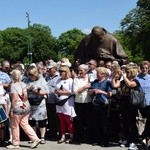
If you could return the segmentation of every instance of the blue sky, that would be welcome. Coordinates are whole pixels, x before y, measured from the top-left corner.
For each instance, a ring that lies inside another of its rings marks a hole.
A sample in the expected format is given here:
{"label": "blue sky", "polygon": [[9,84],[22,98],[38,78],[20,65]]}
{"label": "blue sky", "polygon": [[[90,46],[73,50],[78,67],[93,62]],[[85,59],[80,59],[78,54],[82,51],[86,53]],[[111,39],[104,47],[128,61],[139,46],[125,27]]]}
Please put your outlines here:
{"label": "blue sky", "polygon": [[56,37],[60,36],[62,32],[63,33],[74,28],[79,29],[84,32],[89,32],[94,26],[98,25],[105,28],[111,33],[119,29],[121,20],[127,15],[129,11],[136,7],[136,2],[139,0],[1,0],[0,5],[0,30],[3,30],[9,27],[13,27],[26,28],[27,26],[27,21],[26,12],[28,12],[31,23],[31,25],[35,23],[45,25],[50,27],[52,31],[52,35]]}

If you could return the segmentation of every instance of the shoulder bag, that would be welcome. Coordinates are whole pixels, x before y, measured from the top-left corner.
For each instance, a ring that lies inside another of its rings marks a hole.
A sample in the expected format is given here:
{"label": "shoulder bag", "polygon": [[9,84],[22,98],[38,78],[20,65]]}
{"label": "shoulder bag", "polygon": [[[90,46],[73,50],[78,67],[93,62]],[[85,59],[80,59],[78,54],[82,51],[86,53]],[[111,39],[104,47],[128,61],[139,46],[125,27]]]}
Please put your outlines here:
{"label": "shoulder bag", "polygon": [[[105,106],[109,104],[110,100],[111,99],[108,99],[106,95],[102,94],[96,94],[95,96],[95,94],[91,96],[92,98],[92,104],[95,106]],[[102,85],[103,87],[104,85],[108,86],[106,85],[108,82],[108,80],[104,80],[106,81],[103,81],[101,85],[97,87],[94,88],[99,89],[100,89]],[[94,80],[97,81],[99,80]]]}
{"label": "shoulder bag", "polygon": [[[28,99],[24,97],[23,90],[23,88],[22,91],[22,95],[19,94],[17,90],[16,91],[18,95],[18,100],[15,104],[12,109],[13,109],[13,113],[16,114],[20,115],[23,114],[28,114],[30,111],[30,105]],[[20,87],[22,88],[22,86]]]}
{"label": "shoulder bag", "polygon": [[104,105],[102,106],[107,105],[109,104],[109,100],[104,94],[100,94],[95,96],[94,96],[92,100],[92,102],[94,106],[97,106]]}
{"label": "shoulder bag", "polygon": [[33,98],[28,98],[30,105],[40,105],[40,104],[45,97],[43,96],[37,96]]}
{"label": "shoulder bag", "polygon": [[146,102],[145,95],[144,91],[143,91],[141,86],[139,82],[138,81],[139,85],[139,86],[135,88],[130,89],[130,92],[129,97],[131,105],[132,105],[137,108],[142,108],[146,107]]}
{"label": "shoulder bag", "polygon": [[61,106],[62,106],[72,97],[76,95],[70,95],[69,97],[62,100],[59,100],[55,95],[55,99],[54,100],[56,105]]}

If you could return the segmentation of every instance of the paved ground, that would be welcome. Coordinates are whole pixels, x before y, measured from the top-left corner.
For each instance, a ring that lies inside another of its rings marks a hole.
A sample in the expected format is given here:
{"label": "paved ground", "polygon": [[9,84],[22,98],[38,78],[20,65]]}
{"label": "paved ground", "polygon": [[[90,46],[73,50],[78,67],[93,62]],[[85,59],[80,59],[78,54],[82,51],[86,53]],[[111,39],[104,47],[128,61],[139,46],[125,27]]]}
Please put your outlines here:
{"label": "paved ground", "polygon": [[[35,149],[39,150],[43,150],[41,149],[46,150],[92,150],[90,149],[95,150],[128,150],[128,148],[122,148],[118,146],[112,146],[105,148],[98,146],[94,146],[86,144],[77,145],[73,144],[67,144],[65,143],[59,144],[58,145],[56,141],[46,141],[46,144],[41,144]],[[21,142],[19,150],[26,150],[30,148],[30,143],[29,145],[27,141],[23,141],[25,142]],[[0,150],[6,150],[6,148],[4,147],[0,147]],[[146,150],[145,146],[144,148],[139,148],[139,150]]]}
{"label": "paved ground", "polygon": [[[35,149],[38,150],[92,150],[90,149],[95,150],[128,150],[128,148],[127,147],[123,148],[121,147],[117,144],[111,144],[110,142],[110,146],[105,148],[100,146],[93,146],[90,144],[83,144],[79,145],[75,144],[68,144],[64,143],[60,144],[57,144],[57,140],[53,141],[50,141],[47,134],[46,139],[46,144],[39,144],[37,148]],[[28,137],[22,132],[19,134],[21,135],[21,139],[20,146],[19,150],[25,150],[30,149],[31,144],[28,143]],[[139,150],[150,150],[150,149],[148,149],[144,146],[138,146]],[[6,147],[2,147],[1,143],[0,145],[0,150],[6,150]]]}
{"label": "paved ground", "polygon": [[[105,148],[103,148],[99,146],[94,146],[86,144],[77,145],[73,144],[67,144],[65,143],[59,144],[58,145],[56,141],[46,141],[46,144],[41,144],[35,149],[39,150],[43,150],[41,149],[46,150],[92,150],[90,149],[95,150],[99,150],[103,149],[103,150],[107,149],[108,150],[127,150],[127,148],[121,148],[117,146],[113,147]],[[22,150],[26,150],[30,148],[30,143],[29,145],[27,141],[23,141],[25,142],[21,142],[20,147],[19,149]],[[6,148],[4,147],[0,147],[0,150],[6,150]]]}

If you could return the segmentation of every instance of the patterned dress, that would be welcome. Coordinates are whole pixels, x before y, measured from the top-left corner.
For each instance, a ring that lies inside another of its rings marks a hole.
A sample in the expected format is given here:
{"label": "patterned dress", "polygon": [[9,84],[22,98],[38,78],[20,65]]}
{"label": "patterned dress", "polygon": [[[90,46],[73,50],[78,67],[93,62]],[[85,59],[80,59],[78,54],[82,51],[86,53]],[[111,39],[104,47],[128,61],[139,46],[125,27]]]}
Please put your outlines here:
{"label": "patterned dress", "polygon": [[[46,96],[45,96],[39,105],[31,105],[31,110],[29,118],[29,120],[34,120],[38,121],[47,119],[47,115],[46,104]],[[27,80],[27,86],[29,86],[33,85],[34,89],[40,88],[42,92],[43,91],[48,93],[49,91],[47,83],[43,77],[41,76],[38,80],[33,82],[29,80]],[[31,97],[36,97],[36,94],[32,92],[30,93],[28,93],[28,97],[33,98]]]}

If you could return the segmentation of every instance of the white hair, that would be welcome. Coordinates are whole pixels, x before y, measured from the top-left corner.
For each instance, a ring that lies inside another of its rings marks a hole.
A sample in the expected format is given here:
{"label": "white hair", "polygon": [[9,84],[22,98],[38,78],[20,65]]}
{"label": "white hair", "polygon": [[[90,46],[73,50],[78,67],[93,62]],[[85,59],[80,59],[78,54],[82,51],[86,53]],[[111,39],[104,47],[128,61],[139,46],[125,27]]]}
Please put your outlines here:
{"label": "white hair", "polygon": [[84,69],[86,72],[88,69],[88,65],[84,64],[80,64],[82,65],[79,65],[78,69]]}

